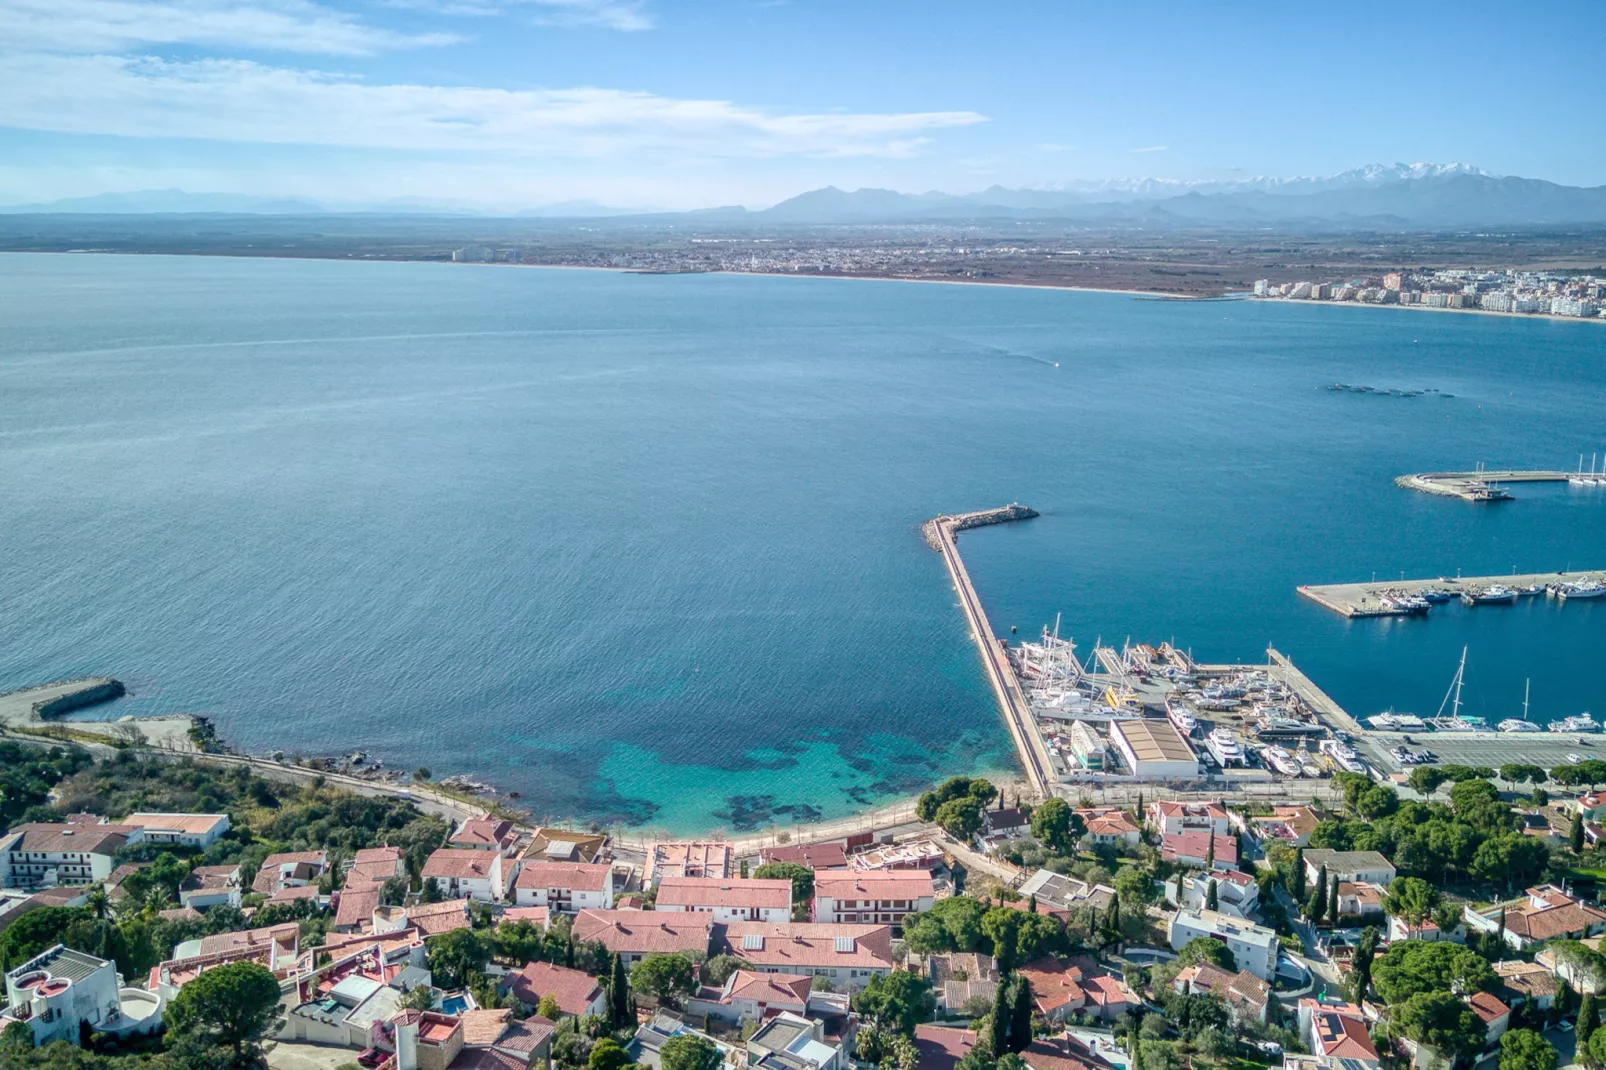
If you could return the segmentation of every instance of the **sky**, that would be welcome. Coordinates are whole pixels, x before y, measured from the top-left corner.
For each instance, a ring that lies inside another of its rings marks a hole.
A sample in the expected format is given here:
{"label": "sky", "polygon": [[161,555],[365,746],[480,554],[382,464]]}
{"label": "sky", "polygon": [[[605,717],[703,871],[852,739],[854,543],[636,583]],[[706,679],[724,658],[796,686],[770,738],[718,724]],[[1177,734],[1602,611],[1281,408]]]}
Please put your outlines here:
{"label": "sky", "polygon": [[1059,3],[856,0],[0,0],[0,205],[154,188],[304,198],[349,205],[415,201],[512,210],[577,200],[635,208],[762,207],[821,185],[957,192],[1125,177],[1214,180],[1255,175],[1323,175],[1374,162],[1455,162],[1576,185],[1606,184],[1606,122],[1575,78],[1599,69],[1606,4],[1557,2],[1531,20],[1507,3],[1463,2],[1451,18],[1431,3],[1363,13],[1317,4]]}

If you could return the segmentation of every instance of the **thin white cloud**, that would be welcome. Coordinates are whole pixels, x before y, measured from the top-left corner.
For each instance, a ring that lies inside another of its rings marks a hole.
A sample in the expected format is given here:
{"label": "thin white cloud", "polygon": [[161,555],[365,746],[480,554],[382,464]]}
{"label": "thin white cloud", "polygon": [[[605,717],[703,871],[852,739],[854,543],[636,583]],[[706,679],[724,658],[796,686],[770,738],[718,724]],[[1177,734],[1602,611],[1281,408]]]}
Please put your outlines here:
{"label": "thin white cloud", "polygon": [[303,0],[27,0],[0,0],[0,49],[19,52],[86,53],[117,52],[170,44],[311,54],[361,56],[398,49],[446,44],[458,39],[443,33],[406,34],[362,23],[347,14]]}
{"label": "thin white cloud", "polygon": [[538,24],[565,26],[592,26],[621,31],[641,31],[653,28],[654,23],[639,0],[379,0],[384,6],[459,16],[490,16],[523,12],[532,14]]}
{"label": "thin white cloud", "polygon": [[1168,150],[1168,146],[1162,145],[1157,145],[1130,149],[1129,152],[1134,153],[1146,153],[1163,152]]}
{"label": "thin white cloud", "polygon": [[5,126],[73,134],[419,150],[477,151],[601,158],[644,152],[675,157],[906,157],[920,154],[930,131],[985,122],[987,117],[974,112],[779,114],[726,101],[671,98],[648,93],[587,87],[552,90],[520,90],[412,84],[374,85],[338,74],[266,65],[244,60],[167,61],[149,56],[0,55],[0,99],[5,100]]}

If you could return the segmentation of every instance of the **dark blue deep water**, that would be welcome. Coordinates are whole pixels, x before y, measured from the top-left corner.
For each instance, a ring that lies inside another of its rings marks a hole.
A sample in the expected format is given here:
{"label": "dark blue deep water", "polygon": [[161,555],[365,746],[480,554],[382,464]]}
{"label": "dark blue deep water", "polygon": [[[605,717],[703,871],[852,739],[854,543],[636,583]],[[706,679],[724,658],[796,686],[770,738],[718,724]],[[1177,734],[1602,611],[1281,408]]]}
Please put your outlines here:
{"label": "dark blue deep water", "polygon": [[[1009,749],[939,559],[919,541],[919,522],[936,512],[1026,501],[1042,519],[964,535],[964,550],[995,627],[1031,633],[1059,612],[1076,639],[1174,639],[1204,660],[1259,660],[1273,642],[1358,716],[1392,707],[1431,714],[1468,644],[1467,712],[1513,716],[1530,676],[1537,717],[1606,710],[1606,603],[1439,610],[1427,621],[1347,623],[1295,596],[1295,585],[1383,576],[1606,566],[1606,489],[1518,488],[1518,501],[1490,507],[1404,492],[1390,482],[1403,471],[1469,466],[1563,467],[1606,445],[1606,330],[1603,325],[1291,304],[1155,302],[1114,294],[841,281],[298,261],[5,255],[0,269],[0,688],[89,673],[117,674],[136,694],[105,713],[201,712],[243,749],[332,753],[360,746],[401,767],[472,773],[518,791],[537,815],[572,815],[681,831],[843,814],[950,772],[1009,763]],[[1456,397],[1370,397],[1323,390],[1331,381],[1444,390]]]}

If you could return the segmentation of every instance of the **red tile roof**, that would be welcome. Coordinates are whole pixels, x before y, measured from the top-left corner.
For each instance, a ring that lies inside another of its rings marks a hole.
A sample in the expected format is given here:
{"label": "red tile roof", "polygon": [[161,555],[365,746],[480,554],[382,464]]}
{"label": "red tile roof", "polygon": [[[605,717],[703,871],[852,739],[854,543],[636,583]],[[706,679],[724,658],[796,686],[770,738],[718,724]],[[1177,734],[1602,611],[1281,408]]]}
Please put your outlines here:
{"label": "red tile roof", "polygon": [[490,879],[496,852],[464,848],[440,848],[433,852],[427,859],[422,871],[423,878]]}
{"label": "red tile roof", "polygon": [[511,1019],[511,1010],[504,1009],[473,1009],[464,1011],[460,1016],[463,1026],[463,1041],[465,1045],[480,1046],[487,1046],[493,1043],[501,1034]]}
{"label": "red tile roof", "polygon": [[[726,926],[725,936],[728,952],[754,965],[781,968],[826,968],[837,967],[890,969],[892,965],[891,930],[887,925],[738,922]],[[852,941],[851,950],[837,950],[838,941]]]}
{"label": "red tile roof", "polygon": [[375,910],[380,904],[381,885],[374,883],[359,884],[354,886],[348,883],[347,887],[340,892],[338,905],[335,916],[336,927],[354,927],[371,920]]}
{"label": "red tile roof", "polygon": [[[1167,861],[1176,862],[1179,858],[1206,859],[1209,849],[1209,833],[1202,829],[1164,835],[1162,839],[1162,857]],[[1236,837],[1229,835],[1216,835],[1214,860],[1218,864],[1236,866],[1238,854]]]}
{"label": "red tile roof", "polygon": [[803,865],[814,870],[831,869],[846,869],[848,864],[844,844],[830,843],[780,846],[760,849],[761,862],[765,864],[773,862],[787,862]]}
{"label": "red tile roof", "polygon": [[792,883],[786,879],[730,879],[665,876],[661,883],[655,901],[660,910],[666,907],[755,908],[790,911],[792,899]]}
{"label": "red tile roof", "polygon": [[977,1036],[972,1030],[924,1024],[915,1027],[914,1043],[919,1056],[916,1070],[952,1070],[958,1062],[974,1048]]}
{"label": "red tile roof", "polygon": [[1495,996],[1489,993],[1480,991],[1473,994],[1467,1001],[1472,1010],[1487,1024],[1492,1023],[1502,1016],[1510,1013],[1510,1008]]}
{"label": "red tile roof", "polygon": [[508,820],[497,820],[489,818],[468,819],[451,838],[449,843],[462,848],[499,850],[504,849],[517,839],[513,823]]}
{"label": "red tile roof", "polygon": [[829,873],[817,874],[815,882],[816,896],[842,900],[913,900],[934,895],[934,883],[930,872],[922,870],[882,870],[884,871]]}
{"label": "red tile roof", "polygon": [[409,922],[418,928],[427,936],[431,936],[468,927],[467,906],[470,901],[466,899],[455,899],[432,904],[416,904],[405,908],[405,913]]}
{"label": "red tile roof", "polygon": [[575,940],[581,942],[601,942],[610,952],[628,954],[646,954],[684,952],[707,955],[713,924],[702,916],[683,913],[623,910],[581,910],[575,918],[572,931]]}
{"label": "red tile roof", "polygon": [[760,973],[744,970],[735,970],[727,982],[723,992],[731,999],[748,1000],[773,1004],[778,1002],[807,1005],[813,978],[806,974]]}
{"label": "red tile roof", "polygon": [[1041,1013],[1049,1014],[1062,1008],[1077,1009],[1086,1003],[1086,993],[1083,987],[1083,970],[1077,965],[1050,958],[1037,959],[1019,968],[1017,972],[1029,982],[1034,1001]]}
{"label": "red tile roof", "polygon": [[1317,1007],[1312,1014],[1313,1030],[1315,1034],[1317,1053],[1339,1058],[1350,1058],[1377,1061],[1378,1055],[1364,1020],[1355,1013],[1348,1013],[1332,1007]]}
{"label": "red tile roof", "polygon": [[568,862],[525,862],[515,881],[515,887],[526,889],[564,889],[588,891],[603,891],[609,888],[612,878],[612,866],[605,864],[592,864]]}
{"label": "red tile roof", "polygon": [[531,962],[509,977],[508,986],[512,995],[528,1007],[537,1007],[545,996],[551,996],[565,1015],[575,1016],[584,1015],[590,1006],[601,994],[601,987],[593,977],[581,971],[541,962]]}

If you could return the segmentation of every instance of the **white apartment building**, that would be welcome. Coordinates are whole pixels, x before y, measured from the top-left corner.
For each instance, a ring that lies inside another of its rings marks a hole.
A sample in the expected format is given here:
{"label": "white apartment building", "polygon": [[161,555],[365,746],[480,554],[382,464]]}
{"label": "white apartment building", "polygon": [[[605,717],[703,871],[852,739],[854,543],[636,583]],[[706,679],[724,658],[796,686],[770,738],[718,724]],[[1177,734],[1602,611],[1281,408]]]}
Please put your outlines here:
{"label": "white apartment building", "polygon": [[140,827],[145,842],[168,845],[176,845],[204,849],[218,841],[230,829],[230,817],[226,814],[133,813],[115,824]]}
{"label": "white apartment building", "polygon": [[901,926],[907,914],[932,909],[935,891],[931,873],[923,870],[887,870],[874,872],[831,872],[815,874],[814,920],[819,923],[878,924]]}
{"label": "white apartment building", "polygon": [[1169,940],[1172,950],[1180,950],[1195,938],[1204,937],[1221,941],[1232,953],[1238,969],[1247,970],[1268,983],[1274,981],[1279,950],[1277,935],[1272,929],[1257,925],[1219,911],[1201,910],[1181,910],[1170,919]]}
{"label": "white apartment building", "polygon": [[35,1047],[59,1040],[78,1045],[82,1023],[87,1023],[95,1032],[126,1035],[153,1031],[160,1026],[162,1003],[157,995],[123,987],[113,963],[58,944],[5,974],[6,1009],[0,1015],[0,1029],[16,1020],[29,1027]]}
{"label": "white apartment building", "polygon": [[596,909],[612,909],[614,902],[612,865],[563,862],[525,862],[520,869],[513,888],[513,902],[519,906],[542,906],[555,913],[576,913],[581,910]]}
{"label": "white apartment building", "polygon": [[139,842],[143,831],[133,826],[85,824],[24,824],[0,838],[0,886],[30,889],[103,882],[116,866],[115,852],[126,844]]}
{"label": "white apartment building", "polygon": [[1230,816],[1225,807],[1216,802],[1193,802],[1177,800],[1154,800],[1146,810],[1147,821],[1158,830],[1160,835],[1175,835],[1187,832],[1208,830],[1214,836],[1231,836]]}
{"label": "white apartment building", "polygon": [[659,883],[654,908],[659,911],[705,913],[719,923],[754,921],[783,923],[791,920],[792,882],[787,879],[723,879],[712,877],[680,877],[666,876]]}

